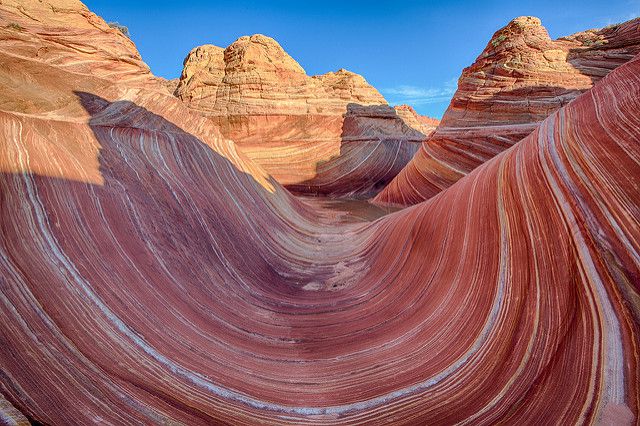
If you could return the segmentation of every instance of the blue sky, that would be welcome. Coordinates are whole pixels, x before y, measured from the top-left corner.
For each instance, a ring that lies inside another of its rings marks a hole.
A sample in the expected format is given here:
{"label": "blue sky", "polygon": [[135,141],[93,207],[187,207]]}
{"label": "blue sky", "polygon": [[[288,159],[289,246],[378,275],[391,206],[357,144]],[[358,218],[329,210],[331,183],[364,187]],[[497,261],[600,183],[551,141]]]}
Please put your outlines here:
{"label": "blue sky", "polygon": [[471,64],[483,49],[494,32],[517,16],[530,15],[539,17],[553,38],[634,18],[640,15],[640,0],[586,0],[565,2],[556,0],[478,1],[395,1],[327,0],[319,1],[289,0],[257,1],[231,0],[224,2],[200,0],[180,2],[160,0],[84,0],[88,7],[108,21],[116,21],[127,26],[143,58],[155,74],[167,78],[179,77],[183,59],[191,48],[207,43],[225,47],[242,35],[261,33],[275,38],[293,58],[297,60],[310,76],[344,68],[361,74],[393,104],[408,103],[421,113],[439,118],[447,107],[462,69]]}

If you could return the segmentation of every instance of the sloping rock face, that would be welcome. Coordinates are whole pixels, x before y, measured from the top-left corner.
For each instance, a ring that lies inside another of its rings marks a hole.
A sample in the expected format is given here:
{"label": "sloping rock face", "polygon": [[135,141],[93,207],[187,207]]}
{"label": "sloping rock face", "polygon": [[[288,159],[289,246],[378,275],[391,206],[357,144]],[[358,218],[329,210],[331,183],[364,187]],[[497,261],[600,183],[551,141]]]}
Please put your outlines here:
{"label": "sloping rock face", "polygon": [[177,88],[179,82],[179,78],[171,79],[167,79],[159,77],[158,78],[160,82],[167,90],[170,94],[174,94]]}
{"label": "sloping rock face", "polygon": [[464,176],[479,165],[511,146],[533,131],[541,120],[578,96],[613,69],[629,60],[640,51],[640,19],[600,30],[590,30],[552,41],[538,18],[520,16],[496,33],[473,65],[464,70],[458,82],[458,88],[436,132],[426,141],[413,159],[405,168],[376,198],[377,202],[405,205],[415,204],[432,197]]}
{"label": "sloping rock face", "polygon": [[410,105],[399,105],[394,107],[396,113],[406,124],[415,129],[418,130],[426,136],[430,136],[440,123],[440,120],[418,114]]}
{"label": "sloping rock face", "polygon": [[0,6],[1,82],[11,81],[13,98],[0,91],[0,171],[0,418],[4,422],[142,424],[391,424],[516,424],[637,423],[639,418],[640,302],[640,188],[640,56],[612,72],[590,91],[551,115],[529,136],[428,201],[366,224],[336,224],[295,199],[219,134],[211,124],[168,93],[140,61],[136,49],[78,2],[4,2]]}
{"label": "sloping rock face", "polygon": [[324,194],[366,196],[373,195],[391,180],[414,155],[425,136],[417,122],[408,125],[372,86],[360,76],[345,70],[309,77],[298,63],[286,53],[276,41],[263,35],[243,36],[226,49],[210,45],[196,47],[187,56],[176,95],[191,108],[212,119],[219,127],[225,136],[235,141],[249,157],[264,167],[277,181],[298,192]]}

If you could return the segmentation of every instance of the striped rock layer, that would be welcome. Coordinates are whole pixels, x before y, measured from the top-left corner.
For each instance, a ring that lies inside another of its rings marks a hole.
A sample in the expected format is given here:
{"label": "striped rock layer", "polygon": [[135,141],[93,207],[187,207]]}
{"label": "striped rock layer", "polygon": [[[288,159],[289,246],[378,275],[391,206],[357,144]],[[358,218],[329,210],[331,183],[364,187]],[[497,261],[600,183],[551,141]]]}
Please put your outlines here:
{"label": "striped rock layer", "polygon": [[373,196],[408,163],[425,137],[417,117],[410,116],[410,122],[403,120],[398,112],[387,104],[382,95],[359,75],[343,69],[312,77],[271,38],[259,34],[242,37],[225,49],[210,45],[194,48],[186,58],[176,95],[192,109],[210,118],[221,130],[225,136],[235,141],[250,158],[262,166],[279,182],[294,191],[304,193],[365,196]]}
{"label": "striped rock layer", "polygon": [[519,144],[493,158],[429,201],[364,224],[338,224],[293,197],[199,115],[193,113],[146,70],[133,46],[78,2],[4,2],[0,6],[0,82],[12,92],[0,91],[0,362],[0,418],[4,423],[85,424],[181,423],[186,424],[518,424],[637,424],[640,412],[640,187],[640,56],[618,68],[575,101],[552,114]]}
{"label": "striped rock layer", "polygon": [[411,205],[430,198],[451,185],[481,164],[519,141],[532,132],[543,119],[587,90],[613,69],[629,60],[640,51],[640,18],[600,30],[590,30],[552,41],[538,18],[521,17],[513,20],[507,26],[496,32],[484,50],[472,65],[464,70],[458,82],[458,88],[438,128],[423,144],[412,160],[392,182],[374,199],[378,202],[405,205]]}

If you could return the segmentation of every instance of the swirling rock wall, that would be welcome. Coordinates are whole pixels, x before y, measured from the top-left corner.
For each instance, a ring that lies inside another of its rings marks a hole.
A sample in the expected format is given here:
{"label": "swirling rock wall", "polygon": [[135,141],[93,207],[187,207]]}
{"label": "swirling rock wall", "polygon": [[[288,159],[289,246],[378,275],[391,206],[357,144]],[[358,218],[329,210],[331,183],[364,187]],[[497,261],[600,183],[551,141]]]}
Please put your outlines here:
{"label": "swirling rock wall", "polygon": [[261,35],[243,36],[225,49],[210,45],[194,48],[187,57],[176,93],[189,107],[212,119],[219,127],[225,136],[235,141],[249,157],[262,166],[279,182],[295,192],[338,195],[372,196],[391,180],[411,159],[424,139],[423,128],[417,117],[401,108],[402,115],[388,105],[383,97],[359,75],[343,69],[312,77],[271,38]]}
{"label": "swirling rock wall", "polygon": [[396,178],[375,198],[376,202],[409,205],[429,199],[461,178],[479,165],[516,143],[534,130],[541,120],[578,96],[613,69],[627,61],[640,51],[640,18],[600,30],[590,30],[552,41],[538,18],[521,17],[513,20],[507,26],[496,32],[474,64],[464,70],[458,82],[458,88],[436,132],[427,139],[412,160]]}
{"label": "swirling rock wall", "polygon": [[0,418],[4,422],[32,420],[47,424],[111,423],[266,424],[513,424],[638,423],[640,407],[640,225],[640,56],[615,70],[589,91],[545,119],[529,136],[426,202],[365,224],[337,224],[295,199],[198,114],[194,114],[149,73],[132,45],[77,2],[4,3],[0,7],[0,81],[12,83],[10,95],[0,92],[0,200]]}

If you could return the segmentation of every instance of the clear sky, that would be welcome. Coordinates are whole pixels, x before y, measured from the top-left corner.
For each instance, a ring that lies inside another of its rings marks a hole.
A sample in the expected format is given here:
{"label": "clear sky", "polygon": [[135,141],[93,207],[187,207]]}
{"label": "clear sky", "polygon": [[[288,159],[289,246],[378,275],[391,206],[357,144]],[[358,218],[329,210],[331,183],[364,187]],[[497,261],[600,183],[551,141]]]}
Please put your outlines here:
{"label": "clear sky", "polygon": [[191,48],[203,44],[214,44],[225,48],[240,36],[261,33],[275,38],[291,56],[299,62],[310,76],[344,68],[361,74],[393,104],[408,103],[421,113],[439,118],[447,107],[461,70],[472,63],[486,45],[494,32],[517,16],[528,15],[538,16],[553,38],[632,19],[640,15],[640,0],[590,0],[570,1],[548,0],[423,1],[325,0],[321,1],[289,0],[257,1],[235,0],[223,1],[109,0],[83,0],[88,7],[108,21],[116,21],[127,26],[143,58],[155,74],[167,78],[174,78],[180,75],[183,59]]}

